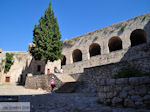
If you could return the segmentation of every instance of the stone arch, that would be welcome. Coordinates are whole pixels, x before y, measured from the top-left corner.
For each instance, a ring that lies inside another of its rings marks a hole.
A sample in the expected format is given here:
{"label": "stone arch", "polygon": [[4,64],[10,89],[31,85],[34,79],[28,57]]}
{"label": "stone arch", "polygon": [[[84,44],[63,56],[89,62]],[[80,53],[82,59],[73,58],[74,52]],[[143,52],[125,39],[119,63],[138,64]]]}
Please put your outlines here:
{"label": "stone arch", "polygon": [[74,50],[72,54],[73,59],[73,63],[74,62],[82,61],[82,54],[81,50],[77,49],[75,50]]}
{"label": "stone arch", "polygon": [[101,54],[101,50],[100,45],[96,43],[92,43],[89,48],[90,57],[94,56],[99,55]]}
{"label": "stone arch", "polygon": [[121,37],[116,36],[112,37],[109,41],[108,46],[109,46],[109,50],[110,52],[118,50],[121,50],[122,48],[122,40],[119,38]]}
{"label": "stone arch", "polygon": [[64,55],[63,54],[61,62],[61,66],[66,65],[66,56]]}
{"label": "stone arch", "polygon": [[137,29],[133,31],[130,36],[131,46],[131,47],[141,44],[146,43],[146,32],[144,30],[140,29]]}

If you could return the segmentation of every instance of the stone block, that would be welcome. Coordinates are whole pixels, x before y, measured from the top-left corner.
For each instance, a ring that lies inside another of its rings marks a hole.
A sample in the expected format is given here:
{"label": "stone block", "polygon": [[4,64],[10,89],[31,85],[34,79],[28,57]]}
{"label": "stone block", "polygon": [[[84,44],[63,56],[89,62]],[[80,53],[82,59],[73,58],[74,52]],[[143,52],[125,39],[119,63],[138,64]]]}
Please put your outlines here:
{"label": "stone block", "polygon": [[129,81],[128,78],[119,78],[121,79],[116,79],[116,84],[119,85],[128,84]]}
{"label": "stone block", "polygon": [[129,107],[135,107],[134,101],[132,101],[132,100],[127,98],[127,99],[124,100],[124,106]]}
{"label": "stone block", "polygon": [[123,101],[122,99],[118,97],[114,97],[112,100],[112,104],[114,104],[114,105]]}
{"label": "stone block", "polygon": [[122,98],[126,98],[127,96],[127,92],[123,91],[121,92],[120,93],[119,97]]}
{"label": "stone block", "polygon": [[139,106],[143,105],[143,102],[142,101],[139,101],[135,102],[136,107],[137,106]]}
{"label": "stone block", "polygon": [[138,78],[132,77],[130,78],[129,79],[129,83],[132,85],[139,85],[139,81]]}
{"label": "stone block", "polygon": [[133,89],[129,91],[128,90],[128,94],[132,96],[133,95],[135,95],[135,91]]}
{"label": "stone block", "polygon": [[146,100],[150,101],[150,95],[145,95],[143,98],[144,101],[148,101]]}
{"label": "stone block", "polygon": [[127,86],[123,88],[124,89],[122,90],[127,92],[133,89],[131,86],[127,85]]}
{"label": "stone block", "polygon": [[144,85],[140,86],[136,86],[135,88],[135,92],[137,95],[144,96],[147,92],[147,88],[145,86],[147,85]]}
{"label": "stone block", "polygon": [[115,91],[113,93],[114,98],[116,96],[118,96],[119,92]]}
{"label": "stone block", "polygon": [[102,79],[99,81],[99,85],[103,86],[106,85],[106,79]]}
{"label": "stone block", "polygon": [[131,96],[131,99],[136,102],[141,102],[143,100],[141,96],[137,95],[133,95],[135,96]]}
{"label": "stone block", "polygon": [[108,92],[110,93],[106,93],[107,98],[113,98],[114,97],[114,93],[112,92]]}
{"label": "stone block", "polygon": [[100,99],[104,99],[107,98],[106,93],[99,93],[99,97]]}
{"label": "stone block", "polygon": [[122,91],[123,87],[120,85],[116,85],[115,90],[115,91],[119,92]]}
{"label": "stone block", "polygon": [[145,79],[148,77],[140,77],[139,80],[139,84],[144,84],[145,83]]}
{"label": "stone block", "polygon": [[112,87],[110,86],[104,86],[104,90],[102,91],[106,92],[110,92],[112,89]]}
{"label": "stone block", "polygon": [[108,98],[104,100],[104,104],[109,105],[111,104],[111,99]]}
{"label": "stone block", "polygon": [[116,79],[107,79],[106,82],[107,85],[115,85],[116,83]]}
{"label": "stone block", "polygon": [[144,77],[143,79],[143,83],[146,84],[150,84],[150,77]]}
{"label": "stone block", "polygon": [[100,89],[98,89],[100,93],[104,92],[104,86],[99,86],[98,88]]}

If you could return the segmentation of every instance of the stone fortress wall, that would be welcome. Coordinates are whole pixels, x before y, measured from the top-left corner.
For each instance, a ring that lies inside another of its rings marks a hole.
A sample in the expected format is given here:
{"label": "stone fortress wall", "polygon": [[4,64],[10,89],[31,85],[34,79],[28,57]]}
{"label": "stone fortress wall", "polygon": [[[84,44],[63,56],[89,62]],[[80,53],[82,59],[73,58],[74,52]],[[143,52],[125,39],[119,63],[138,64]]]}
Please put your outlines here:
{"label": "stone fortress wall", "polygon": [[62,67],[65,73],[71,74],[78,73],[82,73],[84,70],[84,68],[109,64],[131,59],[141,58],[150,55],[142,50],[147,48],[150,43],[150,13],[148,13],[128,20],[123,22],[106,27],[86,34],[80,36],[66,41],[64,42],[64,46],[62,54],[64,55],[64,59],[62,64],[63,66]]}

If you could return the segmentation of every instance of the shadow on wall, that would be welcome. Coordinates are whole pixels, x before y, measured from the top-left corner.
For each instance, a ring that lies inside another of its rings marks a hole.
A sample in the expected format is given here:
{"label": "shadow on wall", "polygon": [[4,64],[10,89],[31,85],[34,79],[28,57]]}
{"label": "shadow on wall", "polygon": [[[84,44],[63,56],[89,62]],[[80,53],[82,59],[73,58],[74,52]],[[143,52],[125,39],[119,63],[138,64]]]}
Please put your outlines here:
{"label": "shadow on wall", "polygon": [[148,52],[150,48],[150,21],[145,25],[144,29],[136,29],[133,31],[132,32],[130,36],[130,39],[131,45],[128,50],[124,55],[122,59],[119,61],[126,61],[135,59],[145,57],[144,54]]}
{"label": "shadow on wall", "polygon": [[40,75],[45,73],[45,70],[46,62],[37,60],[36,61],[33,57],[31,61],[26,60],[26,65],[22,72],[23,73],[19,75],[21,76],[18,78],[18,85],[25,85],[26,78],[28,74],[35,75]]}
{"label": "shadow on wall", "polygon": [[[141,68],[144,67],[143,64],[144,61],[139,61],[139,65],[138,63],[135,67],[134,63],[136,63],[136,60],[141,59],[149,58],[150,54],[150,21],[145,25],[144,29],[136,29],[131,33],[130,38],[131,45],[128,50],[124,55],[120,61],[121,62],[113,63],[110,64],[94,67],[84,69],[84,73],[70,74],[73,78],[77,80],[77,82],[85,82],[84,89],[90,86],[96,85],[97,82],[104,78],[109,78],[113,76],[114,75],[111,70],[112,70],[112,69],[109,69],[108,66],[111,67],[113,66],[113,73],[118,73],[122,66],[118,66],[121,65],[123,64],[121,63],[125,63],[125,64],[129,62],[132,63],[133,60],[133,66],[140,70],[145,70],[149,71],[147,67],[145,69]],[[122,42],[118,39],[114,38],[111,43],[110,52],[113,52],[117,51],[122,50]],[[89,69],[92,71],[88,71],[91,73],[87,73],[85,72]],[[63,89],[65,85],[60,88],[60,91],[63,90]],[[76,84],[78,87],[82,87],[80,86]],[[116,42],[119,42],[117,45]],[[95,70],[93,69],[90,68],[95,68]],[[76,86],[75,89],[77,89]],[[106,70],[101,70],[104,69]],[[101,71],[103,72],[98,72]],[[74,89],[73,91],[75,91]],[[89,90],[88,92],[90,92]],[[67,86],[68,88],[68,85]]]}

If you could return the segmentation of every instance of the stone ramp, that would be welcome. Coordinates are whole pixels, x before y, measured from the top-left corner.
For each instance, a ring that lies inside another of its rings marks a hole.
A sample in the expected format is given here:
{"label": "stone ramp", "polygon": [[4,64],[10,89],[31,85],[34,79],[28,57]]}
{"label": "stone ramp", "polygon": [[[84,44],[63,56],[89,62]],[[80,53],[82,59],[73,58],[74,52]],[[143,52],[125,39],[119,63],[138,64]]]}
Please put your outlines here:
{"label": "stone ramp", "polygon": [[61,81],[64,83],[69,82],[75,82],[76,80],[69,75],[60,73],[55,73],[54,75]]}

